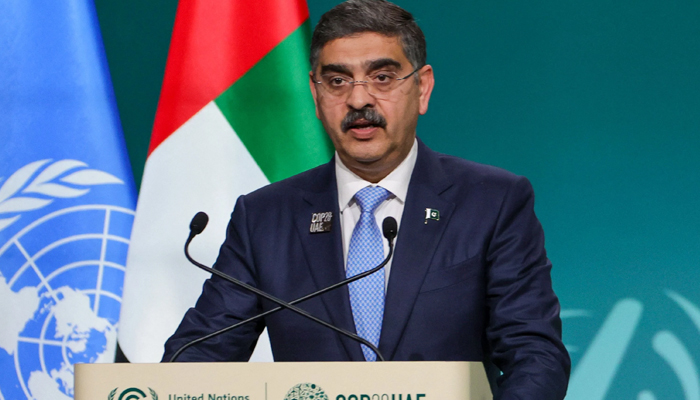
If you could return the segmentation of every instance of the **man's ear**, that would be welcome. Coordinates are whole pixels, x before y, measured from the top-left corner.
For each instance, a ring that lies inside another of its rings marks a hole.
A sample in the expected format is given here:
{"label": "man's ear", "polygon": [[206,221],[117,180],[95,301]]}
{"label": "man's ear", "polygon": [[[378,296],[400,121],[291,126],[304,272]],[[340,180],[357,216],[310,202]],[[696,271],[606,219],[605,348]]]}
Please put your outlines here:
{"label": "man's ear", "polygon": [[433,68],[429,65],[425,65],[418,71],[419,77],[420,96],[419,101],[419,113],[423,116],[428,110],[428,106],[431,95],[434,85],[434,79]]}
{"label": "man's ear", "polygon": [[309,71],[309,82],[310,88],[314,102],[317,119],[318,117],[320,120],[318,101],[318,94],[316,89],[316,85],[314,81],[314,78],[313,71]]}

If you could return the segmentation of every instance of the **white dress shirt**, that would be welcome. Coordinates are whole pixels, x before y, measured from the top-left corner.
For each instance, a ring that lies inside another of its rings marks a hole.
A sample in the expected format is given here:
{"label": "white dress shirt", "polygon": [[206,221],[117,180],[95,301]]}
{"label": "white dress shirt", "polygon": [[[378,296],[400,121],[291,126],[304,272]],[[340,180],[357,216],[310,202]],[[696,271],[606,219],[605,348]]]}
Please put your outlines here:
{"label": "white dress shirt", "polygon": [[[361,210],[354,198],[355,194],[361,189],[368,186],[380,186],[392,193],[389,197],[375,209],[375,217],[381,233],[382,222],[386,217],[390,216],[396,219],[398,228],[397,240],[400,233],[401,219],[403,212],[410,180],[417,158],[417,139],[406,158],[388,175],[378,183],[374,184],[362,179],[347,168],[342,162],[336,151],[335,162],[335,167],[339,205],[341,215],[340,220],[342,236],[344,263],[347,268],[348,248],[353,231],[361,215]],[[391,266],[391,260],[385,267],[385,290],[388,282]],[[382,234],[384,249],[384,255],[388,255],[388,241],[384,239]]]}

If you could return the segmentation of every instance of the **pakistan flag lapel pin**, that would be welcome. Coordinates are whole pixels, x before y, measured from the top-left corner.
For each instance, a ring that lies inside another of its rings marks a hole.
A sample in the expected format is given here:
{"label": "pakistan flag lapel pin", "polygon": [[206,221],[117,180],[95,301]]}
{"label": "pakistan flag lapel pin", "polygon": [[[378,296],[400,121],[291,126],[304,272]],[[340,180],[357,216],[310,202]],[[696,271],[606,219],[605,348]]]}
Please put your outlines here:
{"label": "pakistan flag lapel pin", "polygon": [[426,208],[425,211],[425,218],[424,223],[427,224],[428,220],[432,220],[439,221],[440,219],[440,214],[439,210],[431,208]]}

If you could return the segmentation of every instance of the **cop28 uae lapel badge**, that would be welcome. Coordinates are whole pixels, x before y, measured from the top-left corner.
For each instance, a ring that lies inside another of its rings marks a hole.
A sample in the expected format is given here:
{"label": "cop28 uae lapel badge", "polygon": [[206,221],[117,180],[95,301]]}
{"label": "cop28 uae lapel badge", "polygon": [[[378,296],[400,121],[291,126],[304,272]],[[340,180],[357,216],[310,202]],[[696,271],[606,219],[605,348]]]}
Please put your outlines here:
{"label": "cop28 uae lapel badge", "polygon": [[321,212],[317,213],[313,213],[311,219],[310,229],[310,233],[321,233],[330,232],[332,227],[333,213],[331,212]]}

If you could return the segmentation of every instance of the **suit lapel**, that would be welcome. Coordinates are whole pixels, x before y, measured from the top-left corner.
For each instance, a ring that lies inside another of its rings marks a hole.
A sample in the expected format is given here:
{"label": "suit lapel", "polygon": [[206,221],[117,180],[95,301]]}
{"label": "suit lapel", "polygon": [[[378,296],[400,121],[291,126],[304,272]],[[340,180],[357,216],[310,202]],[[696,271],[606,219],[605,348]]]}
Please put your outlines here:
{"label": "suit lapel", "polygon": [[[310,269],[311,275],[318,289],[322,289],[345,279],[345,272],[343,259],[341,227],[334,166],[334,161],[321,167],[308,188],[304,188],[304,193],[299,205],[295,221],[301,241]],[[332,323],[336,326],[354,333],[355,331],[347,286],[343,286],[320,296]],[[333,211],[333,218],[331,232],[325,233],[309,233],[312,213]],[[348,338],[341,336],[341,341],[346,352],[348,360],[364,360],[359,344]]]}
{"label": "suit lapel", "polygon": [[[385,311],[379,348],[387,360],[392,360],[429,266],[454,209],[454,203],[449,202],[440,197],[441,193],[451,186],[442,169],[437,155],[419,141],[419,153],[410,183],[398,236],[395,254],[393,258],[385,304]],[[440,213],[440,220],[428,220],[426,225],[425,208],[437,209]]]}

